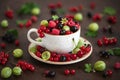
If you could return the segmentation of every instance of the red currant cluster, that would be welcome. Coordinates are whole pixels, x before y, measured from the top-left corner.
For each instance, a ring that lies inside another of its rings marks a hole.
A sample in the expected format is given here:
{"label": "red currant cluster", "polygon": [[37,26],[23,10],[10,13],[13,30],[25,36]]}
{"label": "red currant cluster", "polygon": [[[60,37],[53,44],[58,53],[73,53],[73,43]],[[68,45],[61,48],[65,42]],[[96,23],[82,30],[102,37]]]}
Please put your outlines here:
{"label": "red currant cluster", "polygon": [[[51,61],[58,62],[63,62],[67,61],[76,60],[77,58],[81,58],[82,57],[86,54],[91,50],[91,46],[87,45],[89,46],[83,46],[79,49],[81,50],[79,51],[75,54],[71,53],[61,54],[59,54],[55,52],[50,52],[50,56],[49,60]],[[37,57],[42,58],[41,56],[44,51],[48,49],[46,49],[40,46],[37,46],[37,50],[35,54]]]}
{"label": "red currant cluster", "polygon": [[14,13],[13,15],[13,10],[9,9],[5,11],[5,16],[10,19],[13,19]]}
{"label": "red currant cluster", "polygon": [[113,37],[111,38],[103,37],[103,38],[98,40],[97,42],[98,46],[109,45],[116,44],[117,42],[117,38]]}
{"label": "red currant cluster", "polygon": [[1,53],[0,51],[0,64],[5,65],[8,60],[9,55],[2,51]]}
{"label": "red currant cluster", "polygon": [[24,72],[26,70],[35,71],[35,67],[31,64],[25,61],[19,60],[17,64],[15,65],[21,67]]}
{"label": "red currant cluster", "polygon": [[93,18],[93,21],[97,21],[101,20],[102,16],[100,13],[95,13],[97,14],[94,14],[92,18]]}
{"label": "red currant cluster", "polygon": [[64,74],[66,75],[70,75],[70,74],[74,75],[76,72],[76,70],[74,69],[68,70],[70,69],[66,69],[65,71],[64,69]]}
{"label": "red currant cluster", "polygon": [[116,16],[109,16],[107,19],[108,23],[113,24],[114,24],[118,21],[117,20]]}
{"label": "red currant cluster", "polygon": [[18,25],[21,29],[22,28],[25,26],[27,28],[28,28],[33,25],[31,24],[37,22],[38,18],[35,16],[31,16],[31,17],[28,21],[24,23],[23,21],[18,22]]}
{"label": "red currant cluster", "polygon": [[46,33],[56,35],[65,35],[73,33],[77,31],[80,27],[79,23],[73,21],[73,19],[69,18],[60,18],[62,17],[59,18],[55,20],[51,19],[53,20],[48,20],[47,24],[48,23],[47,27],[46,25],[43,25],[41,24],[38,30],[39,35],[41,38],[44,37],[44,33]]}

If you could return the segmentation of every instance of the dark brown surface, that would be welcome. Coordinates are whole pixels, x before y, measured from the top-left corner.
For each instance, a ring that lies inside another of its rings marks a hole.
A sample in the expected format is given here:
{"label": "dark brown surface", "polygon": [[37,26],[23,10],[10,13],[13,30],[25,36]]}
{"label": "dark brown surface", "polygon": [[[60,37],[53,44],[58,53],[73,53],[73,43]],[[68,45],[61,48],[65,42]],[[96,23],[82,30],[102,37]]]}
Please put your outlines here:
{"label": "dark brown surface", "polygon": [[[29,42],[26,37],[28,29],[25,28],[21,29],[17,27],[15,21],[18,19],[23,19],[31,17],[29,16],[25,16],[19,17],[16,13],[13,20],[8,20],[9,22],[9,27],[8,29],[13,28],[18,30],[19,32],[19,36],[20,44],[19,48],[21,48],[24,50],[24,54],[22,60],[28,61],[30,63],[34,64],[36,69],[35,72],[26,71],[22,73],[22,75],[18,77],[12,76],[7,80],[120,80],[120,71],[117,71],[113,69],[113,65],[116,61],[120,61],[120,58],[117,56],[112,56],[108,59],[104,59],[99,57],[98,52],[101,50],[107,49],[117,46],[115,47],[119,47],[120,45],[120,40],[117,45],[113,46],[105,47],[98,47],[96,44],[96,40],[100,38],[104,35],[110,37],[114,36],[118,38],[120,37],[119,26],[120,28],[120,12],[119,3],[120,1],[118,0],[61,0],[62,4],[63,2],[63,7],[68,13],[68,8],[72,6],[76,6],[80,4],[81,4],[84,6],[85,10],[82,11],[84,18],[82,22],[81,23],[82,31],[81,36],[86,38],[87,39],[92,43],[93,47],[93,51],[91,56],[87,59],[81,62],[75,64],[62,66],[51,65],[40,62],[32,58],[29,54],[27,50],[28,48]],[[104,10],[102,9],[106,6],[111,6],[117,10],[117,21],[119,22],[114,25],[113,26],[113,34],[104,34],[101,32],[101,28],[107,26],[108,26],[108,24],[105,19],[107,18],[105,17],[102,19],[103,20],[97,23],[100,25],[99,34],[96,38],[87,37],[84,35],[86,31],[88,24],[93,21],[91,20],[86,17],[86,13],[89,11],[93,12],[91,13],[101,12]],[[38,28],[38,26],[41,20],[50,18],[49,10],[48,10],[47,6],[48,4],[53,2],[54,3],[59,2],[56,0],[1,0],[0,3],[0,21],[4,19],[5,19],[4,12],[5,11],[7,6],[8,6],[14,10],[15,13],[16,11],[23,3],[31,1],[40,4],[41,8],[41,13],[39,17],[39,19],[37,23],[33,24],[31,28],[35,27]],[[102,75],[103,72],[89,73],[85,73],[84,70],[84,65],[85,63],[89,63],[93,64],[98,60],[103,60],[105,61],[107,65],[107,69],[112,69],[113,71],[113,76],[110,78],[103,78]],[[42,73],[48,69],[55,71],[56,71],[57,75],[56,74],[55,78],[45,78]],[[8,63],[5,65],[8,66],[13,67],[15,63],[17,63],[18,60],[14,58],[13,59],[12,53],[10,53],[10,57]],[[75,75],[65,76],[63,73],[66,68],[70,69],[74,69],[76,70],[76,74]],[[7,45],[6,49],[1,49],[0,47],[0,50],[7,52],[7,51],[12,50],[16,48],[13,44],[7,44]],[[90,1],[94,1],[95,2],[97,7],[96,8],[95,10],[90,10],[89,5]],[[5,29],[0,28],[0,35],[3,35],[7,29]],[[5,66],[0,65],[0,70]],[[0,80],[5,80],[1,78],[0,76]],[[0,42],[2,42],[1,39]]]}

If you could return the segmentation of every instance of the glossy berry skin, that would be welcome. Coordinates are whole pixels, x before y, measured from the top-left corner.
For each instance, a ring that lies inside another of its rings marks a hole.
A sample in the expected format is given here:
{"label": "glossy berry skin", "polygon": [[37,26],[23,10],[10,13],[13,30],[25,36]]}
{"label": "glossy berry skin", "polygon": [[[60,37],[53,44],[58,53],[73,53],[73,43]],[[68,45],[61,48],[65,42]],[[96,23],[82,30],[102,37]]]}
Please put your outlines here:
{"label": "glossy berry skin", "polygon": [[71,74],[70,73],[70,71],[71,70],[68,69],[64,70],[64,74],[67,75]]}
{"label": "glossy berry skin", "polygon": [[32,21],[30,20],[28,20],[25,25],[26,27],[27,28],[28,28],[32,25]]}
{"label": "glossy berry skin", "polygon": [[73,60],[77,59],[77,55],[75,54],[71,54],[71,59]]}
{"label": "glossy berry skin", "polygon": [[73,32],[75,32],[79,29],[75,26],[71,26],[73,27],[70,27],[70,30]]}
{"label": "glossy berry skin", "polygon": [[38,51],[34,54],[38,57],[41,57],[41,53]]}
{"label": "glossy berry skin", "polygon": [[49,21],[48,25],[50,28],[54,28],[56,25],[56,23],[55,22],[51,20],[52,21]]}
{"label": "glossy berry skin", "polygon": [[70,72],[73,76],[76,72],[75,69],[71,69]]}
{"label": "glossy berry skin", "polygon": [[106,73],[109,77],[112,76],[113,72],[112,70],[107,70]]}
{"label": "glossy berry skin", "polygon": [[59,29],[62,29],[63,28],[63,24],[59,23],[57,24],[59,25],[57,25]]}
{"label": "glossy berry skin", "polygon": [[97,43],[100,48],[103,44],[102,40],[98,40]]}
{"label": "glossy berry skin", "polygon": [[80,59],[83,55],[83,52],[81,51],[80,50],[77,54],[77,55]]}

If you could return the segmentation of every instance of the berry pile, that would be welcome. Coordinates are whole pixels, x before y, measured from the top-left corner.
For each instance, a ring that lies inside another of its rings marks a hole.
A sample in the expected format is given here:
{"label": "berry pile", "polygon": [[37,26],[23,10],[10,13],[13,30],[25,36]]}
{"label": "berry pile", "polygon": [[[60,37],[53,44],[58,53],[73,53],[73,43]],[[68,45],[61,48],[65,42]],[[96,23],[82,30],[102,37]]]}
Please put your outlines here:
{"label": "berry pile", "polygon": [[35,67],[31,64],[25,61],[19,60],[17,64],[16,65],[16,66],[21,67],[24,72],[26,70],[35,71]]}
{"label": "berry pile", "polygon": [[109,45],[116,44],[117,42],[117,38],[115,37],[110,38],[104,37],[103,38],[98,40],[97,42],[98,46]]}
{"label": "berry pile", "polygon": [[9,56],[9,55],[4,52],[0,52],[0,64],[5,65],[8,60]]}
{"label": "berry pile", "polygon": [[79,51],[75,52],[77,53],[72,52],[64,54],[59,54],[55,52],[51,52],[44,48],[45,47],[37,46],[37,51],[35,53],[36,56],[44,60],[47,60],[57,62],[63,62],[68,61],[75,60],[82,57],[86,54],[90,52],[91,48],[92,47],[88,44],[87,46],[83,46],[79,48]]}
{"label": "berry pile", "polygon": [[44,33],[46,33],[54,35],[65,35],[73,33],[77,31],[80,27],[79,23],[75,22],[73,19],[69,18],[63,18],[59,17],[59,18],[55,20],[51,19],[47,21],[48,20],[45,20],[41,21],[40,28],[39,26],[38,32],[41,38],[44,37]]}

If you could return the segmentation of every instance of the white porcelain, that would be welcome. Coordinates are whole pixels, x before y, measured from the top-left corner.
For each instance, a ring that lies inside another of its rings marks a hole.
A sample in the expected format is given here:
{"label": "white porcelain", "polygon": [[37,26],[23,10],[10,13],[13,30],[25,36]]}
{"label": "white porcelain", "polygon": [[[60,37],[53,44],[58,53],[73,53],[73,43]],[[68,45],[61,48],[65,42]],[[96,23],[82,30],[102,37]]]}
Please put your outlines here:
{"label": "white porcelain", "polygon": [[33,28],[29,30],[27,34],[27,37],[30,42],[35,44],[38,45],[42,46],[53,52],[62,53],[67,53],[72,51],[76,46],[79,40],[81,29],[81,28],[77,31],[74,33],[67,35],[55,35],[44,33],[45,35],[45,37],[43,37],[41,42],[39,42],[35,40],[30,37],[30,34],[34,32],[38,35],[37,29],[35,28]]}
{"label": "white porcelain", "polygon": [[93,48],[90,42],[87,40],[81,37],[81,38],[78,39],[83,39],[86,44],[90,44],[91,45],[91,49],[89,53],[87,53],[84,55],[82,55],[84,56],[75,60],[68,61],[64,62],[60,62],[48,61],[42,59],[38,57],[33,53],[30,51],[30,48],[36,46],[36,44],[32,43],[31,42],[28,48],[28,51],[31,56],[35,59],[41,62],[43,62],[49,64],[60,65],[64,65],[76,63],[82,61],[86,59],[92,54]]}

